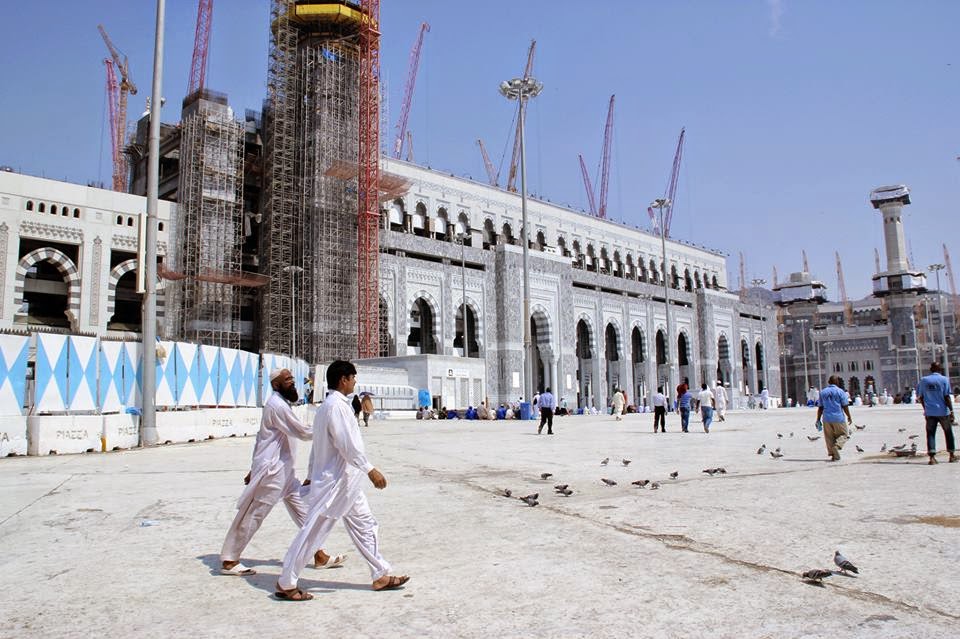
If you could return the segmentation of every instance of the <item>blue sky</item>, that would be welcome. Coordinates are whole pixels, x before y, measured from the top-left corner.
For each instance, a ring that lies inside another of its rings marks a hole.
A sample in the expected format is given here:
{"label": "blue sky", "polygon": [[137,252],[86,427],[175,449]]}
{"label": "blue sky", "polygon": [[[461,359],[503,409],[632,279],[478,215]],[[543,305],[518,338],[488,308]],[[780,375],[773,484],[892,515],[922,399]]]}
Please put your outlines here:
{"label": "blue sky", "polygon": [[[495,163],[500,163],[515,108],[497,93],[498,81],[521,74],[530,38],[538,40],[534,72],[546,88],[531,105],[528,122],[528,180],[532,191],[554,201],[587,208],[576,154],[583,153],[593,171],[598,166],[608,97],[617,94],[609,216],[645,228],[647,203],[664,192],[679,130],[686,126],[687,136],[672,235],[729,253],[730,285],[736,288],[739,250],[745,254],[748,277],[770,278],[774,264],[783,278],[801,266],[801,248],[807,251],[812,271],[837,294],[833,252],[841,250],[848,291],[853,298],[869,293],[875,247],[883,251],[881,223],[866,199],[872,187],[905,182],[914,192],[904,223],[916,265],[941,261],[944,240],[959,259],[960,203],[960,57],[957,53],[960,1],[703,0],[507,1],[383,0],[383,76],[389,87],[390,135],[399,111],[409,52],[421,21],[430,22],[410,117],[416,162],[481,180],[486,176],[475,140],[482,137]],[[72,181],[109,180],[109,153],[105,138],[104,47],[95,26],[102,21],[118,47],[130,57],[132,75],[141,92],[131,100],[130,119],[140,114],[151,85],[154,6],[153,0],[54,0],[26,3],[3,1],[0,28],[3,89],[0,93],[0,162],[28,173]],[[268,0],[216,0],[208,86],[228,93],[234,109],[259,108],[265,94],[268,36]],[[176,121],[188,78],[197,1],[168,0],[164,121]]]}

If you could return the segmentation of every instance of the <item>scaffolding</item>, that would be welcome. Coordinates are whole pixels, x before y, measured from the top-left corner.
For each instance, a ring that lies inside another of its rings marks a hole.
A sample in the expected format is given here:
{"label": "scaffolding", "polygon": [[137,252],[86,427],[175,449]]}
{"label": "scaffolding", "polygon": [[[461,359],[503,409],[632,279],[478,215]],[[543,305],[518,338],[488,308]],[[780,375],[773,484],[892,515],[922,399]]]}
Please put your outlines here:
{"label": "scaffolding", "polygon": [[233,348],[240,348],[240,284],[257,285],[241,276],[243,181],[243,124],[234,120],[225,98],[204,90],[185,99],[180,154],[180,189],[178,210],[176,262],[163,269],[161,275],[171,280],[174,329],[177,338],[204,344]]}

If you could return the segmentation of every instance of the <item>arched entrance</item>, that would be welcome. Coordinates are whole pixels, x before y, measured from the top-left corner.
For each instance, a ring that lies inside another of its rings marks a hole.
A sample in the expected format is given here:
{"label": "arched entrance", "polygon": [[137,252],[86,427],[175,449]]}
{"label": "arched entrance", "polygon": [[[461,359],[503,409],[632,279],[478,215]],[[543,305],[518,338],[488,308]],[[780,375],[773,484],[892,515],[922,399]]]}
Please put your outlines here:
{"label": "arched entrance", "polygon": [[657,380],[657,385],[663,387],[665,395],[670,396],[671,390],[668,386],[669,374],[669,365],[667,356],[666,339],[663,330],[658,330],[655,337],[656,343],[656,358]]}
{"label": "arched entrance", "polygon": [[643,334],[639,327],[634,327],[631,334],[631,357],[633,366],[634,392],[637,406],[645,405],[648,392],[646,384],[645,365],[646,356],[645,349],[645,342]]}
{"label": "arched entrance", "polygon": [[414,301],[410,311],[410,331],[407,342],[408,354],[437,354],[439,349],[435,333],[435,323],[433,311],[427,300],[421,297]]}
{"label": "arched entrance", "polygon": [[764,380],[765,358],[763,350],[763,346],[759,341],[755,346],[756,374],[758,392],[762,392],[766,386]]}
{"label": "arched entrance", "polygon": [[857,376],[852,376],[849,381],[848,391],[852,400],[858,395],[862,395],[861,388],[860,380]]}
{"label": "arched entrance", "polygon": [[612,397],[613,389],[621,387],[620,372],[620,342],[618,333],[615,326],[611,323],[608,323],[605,330],[605,343],[606,375],[608,390]]}
{"label": "arched entrance", "polygon": [[[543,392],[546,387],[553,386],[551,381],[552,375],[552,354],[550,328],[546,315],[541,311],[535,311],[530,319],[530,327],[532,343],[532,361],[533,387],[534,391]],[[555,392],[559,389],[553,388]]]}
{"label": "arched entrance", "polygon": [[742,338],[741,343],[741,363],[742,369],[741,392],[747,394],[751,394],[751,384],[752,380],[751,369],[751,355],[749,346],[746,340]]}
{"label": "arched entrance", "polygon": [[[466,312],[467,322],[466,326],[469,339],[469,345],[467,357],[479,357],[479,339],[477,320],[477,315],[473,308],[468,304],[466,307]],[[455,319],[455,335],[453,344],[455,349],[459,349],[460,355],[464,354],[464,305],[462,304],[458,307]]]}
{"label": "arched entrance", "polygon": [[587,407],[593,404],[592,386],[593,382],[591,371],[593,359],[591,327],[582,319],[577,322],[576,335],[576,353],[578,365],[577,371],[578,389],[578,395],[577,399],[579,407]]}
{"label": "arched entrance", "polygon": [[689,380],[689,383],[693,389],[694,382],[692,375],[693,368],[690,364],[690,348],[686,333],[680,332],[677,342],[679,373],[679,381]]}
{"label": "arched entrance", "polygon": [[79,319],[80,293],[79,285],[80,281],[76,266],[68,256],[59,250],[51,247],[44,247],[32,251],[21,258],[17,267],[15,281],[14,305],[17,310],[16,321],[22,323],[74,329]]}
{"label": "arched entrance", "polygon": [[112,295],[113,314],[108,317],[107,328],[113,330],[141,332],[142,326],[142,301],[143,295],[137,292],[137,274],[135,270],[129,270],[119,277],[109,295]]}
{"label": "arched entrance", "polygon": [[730,349],[729,343],[725,335],[721,335],[718,340],[718,353],[717,376],[717,380],[721,382],[725,385],[732,383],[732,367]]}

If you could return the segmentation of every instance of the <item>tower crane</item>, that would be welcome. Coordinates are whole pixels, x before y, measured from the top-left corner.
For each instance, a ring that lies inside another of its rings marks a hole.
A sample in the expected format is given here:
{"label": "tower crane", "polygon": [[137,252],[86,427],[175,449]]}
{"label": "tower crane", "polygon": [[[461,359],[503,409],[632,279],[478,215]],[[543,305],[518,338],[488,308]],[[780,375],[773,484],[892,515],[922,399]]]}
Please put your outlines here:
{"label": "tower crane", "polygon": [[[127,169],[127,162],[123,150],[126,125],[126,119],[128,95],[137,95],[137,88],[130,76],[129,71],[128,58],[119,52],[109,37],[101,23],[98,29],[109,51],[112,63],[115,67],[114,84],[116,84],[116,72],[119,72],[119,83],[116,89],[116,109],[111,112],[111,126],[113,157],[113,190],[121,192],[126,191]],[[108,90],[111,90],[109,78],[108,73]]]}
{"label": "tower crane", "polygon": [[[506,187],[509,192],[517,192],[516,180],[520,156],[520,132],[521,124],[518,119],[517,127],[514,139],[514,147]],[[536,40],[532,40],[528,50],[527,61],[523,76],[524,80],[528,78],[532,75],[533,64],[536,46]],[[526,109],[521,110],[521,116],[525,118],[526,114]]]}
{"label": "tower crane", "polygon": [[682,158],[683,146],[685,135],[685,128],[682,128],[680,133],[674,158],[670,180],[666,195],[667,203],[667,212],[664,218],[664,227],[663,232],[665,236],[669,236],[675,203],[675,198]]}
{"label": "tower crane", "polygon": [[809,273],[810,272],[807,255],[805,249],[802,249],[802,268],[803,272]]}
{"label": "tower crane", "polygon": [[188,96],[204,88],[208,64],[208,51],[211,31],[213,7],[213,0],[199,0],[194,45],[189,82],[187,93]]}
{"label": "tower crane", "polygon": [[609,102],[608,111],[604,132],[604,138],[601,163],[599,191],[599,200],[597,212],[597,216],[602,219],[606,219],[607,207],[607,199],[609,180],[610,159],[612,143],[612,136],[614,112],[615,95],[611,95]]}
{"label": "tower crane", "polygon": [[478,138],[477,143],[480,149],[488,179],[491,186],[498,187],[499,174],[495,169],[482,140]]}
{"label": "tower crane", "polygon": [[843,273],[841,260],[839,252],[835,252],[838,283],[838,289],[843,306],[844,322],[847,326],[853,326],[853,311],[852,304],[849,300],[847,295]]}
{"label": "tower crane", "polygon": [[417,39],[410,53],[408,69],[400,115],[396,127],[397,133],[394,146],[394,158],[401,158],[404,144],[406,140],[406,133],[413,95],[425,33],[430,30],[430,25],[424,21],[420,26]]}
{"label": "tower crane", "polygon": [[956,331],[957,323],[957,319],[958,307],[960,307],[960,296],[958,296],[956,283],[948,249],[945,243],[943,244],[944,262],[946,269],[947,280],[950,288],[952,298],[953,318],[953,324]]}
{"label": "tower crane", "polygon": [[597,215],[597,209],[593,186],[590,177],[589,172],[587,168],[582,154],[578,155],[584,185],[586,190],[590,215]]}

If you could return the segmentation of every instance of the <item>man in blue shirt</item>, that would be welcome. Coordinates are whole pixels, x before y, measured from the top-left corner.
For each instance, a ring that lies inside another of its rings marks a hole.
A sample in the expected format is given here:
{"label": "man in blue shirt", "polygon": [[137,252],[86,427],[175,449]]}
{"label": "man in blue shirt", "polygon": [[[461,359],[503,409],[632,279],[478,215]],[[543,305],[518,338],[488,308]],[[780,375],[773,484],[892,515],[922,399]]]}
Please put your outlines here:
{"label": "man in blue shirt", "polygon": [[682,432],[688,432],[688,427],[691,407],[691,403],[693,398],[685,384],[682,383],[683,391],[678,398],[678,407],[681,417]]}
{"label": "man in blue shirt", "polygon": [[548,430],[548,434],[553,435],[552,427],[554,410],[556,406],[556,401],[549,386],[542,395],[539,395],[538,404],[540,411],[540,422],[538,430],[539,435],[546,423]]}
{"label": "man in blue shirt", "polygon": [[849,411],[847,393],[838,386],[840,379],[834,375],[829,378],[827,387],[820,392],[820,405],[817,412],[817,423],[822,421],[824,437],[830,461],[840,461],[840,456],[839,452],[848,436],[847,425],[853,422]]}
{"label": "man in blue shirt", "polygon": [[954,463],[959,461],[955,449],[955,441],[952,426],[955,422],[953,411],[952,399],[948,380],[942,373],[942,366],[935,361],[930,368],[930,374],[922,378],[918,386],[918,400],[923,407],[926,424],[927,443],[929,460],[928,464],[932,465],[937,464],[936,457],[936,437],[938,424],[944,431],[947,449],[949,453],[949,462]]}

